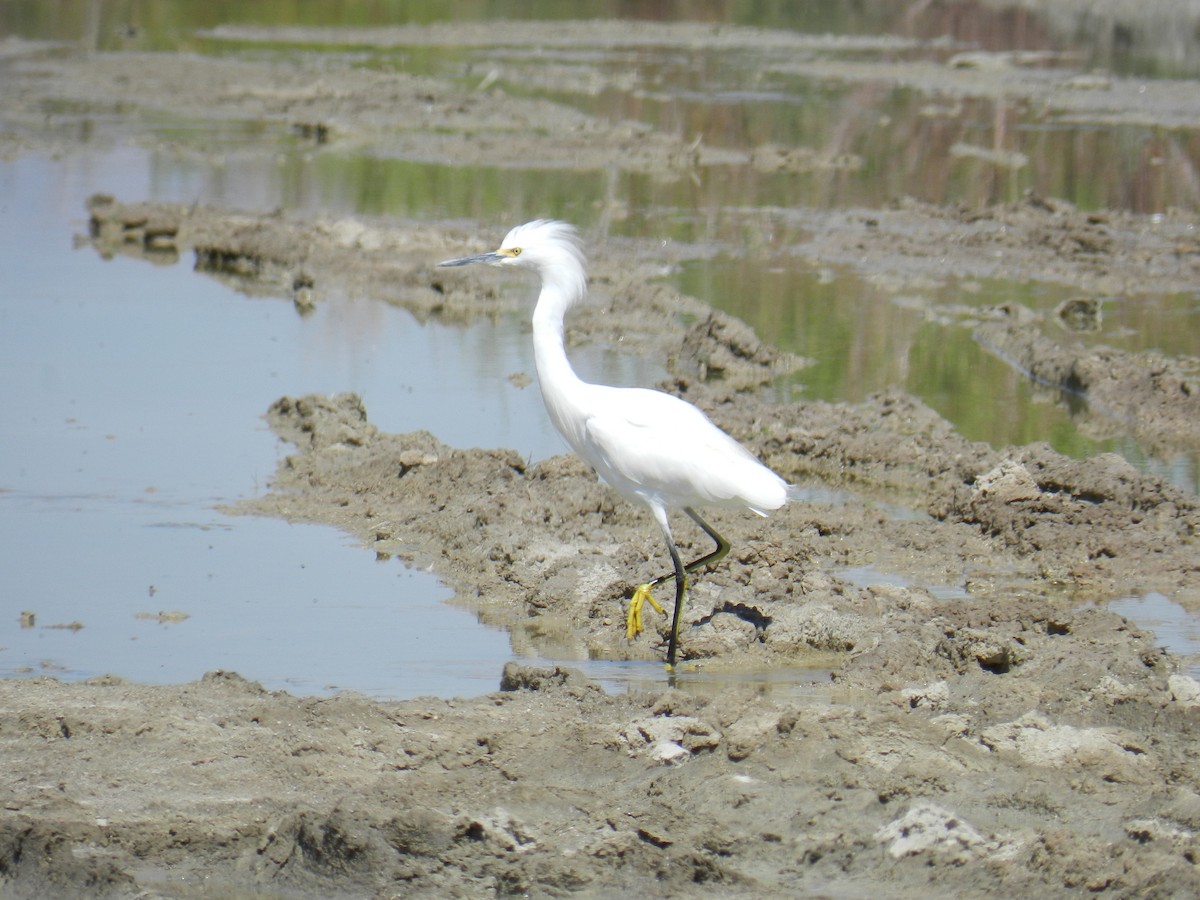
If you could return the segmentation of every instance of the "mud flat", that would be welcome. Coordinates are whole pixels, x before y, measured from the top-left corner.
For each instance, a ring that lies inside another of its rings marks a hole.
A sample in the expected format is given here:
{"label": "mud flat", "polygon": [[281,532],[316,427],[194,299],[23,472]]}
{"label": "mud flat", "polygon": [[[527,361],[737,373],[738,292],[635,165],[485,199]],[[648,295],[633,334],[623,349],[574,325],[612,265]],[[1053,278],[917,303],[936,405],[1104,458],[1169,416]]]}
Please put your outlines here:
{"label": "mud flat", "polygon": [[[715,515],[736,550],[689,595],[678,687],[613,697],[570,669],[509,665],[485,697],[378,703],[354,695],[296,699],[221,671],[184,686],[141,686],[106,677],[72,685],[47,678],[0,681],[0,754],[6,779],[0,816],[0,892],[13,896],[417,896],[674,894],[888,896],[1084,894],[1179,896],[1200,893],[1200,766],[1195,755],[1200,686],[1151,636],[1102,606],[1107,599],[1157,591],[1194,610],[1200,603],[1198,499],[1112,456],[1073,461],[1042,445],[998,449],[968,441],[914,397],[891,391],[859,404],[769,404],[757,388],[802,363],[761,344],[747,328],[650,279],[669,260],[654,242],[610,241],[592,267],[595,302],[571,320],[573,342],[621,340],[631,353],[665,353],[671,390],[696,403],[811,497],[768,518]],[[337,525],[381,553],[433,570],[487,620],[510,627],[517,648],[549,642],[609,658],[660,659],[664,621],[632,644],[622,634],[622,600],[630,581],[662,567],[649,518],[617,499],[570,456],[531,464],[505,448],[454,448],[425,433],[385,434],[355,395],[279,397],[263,412],[289,450],[265,494],[228,511]],[[513,309],[518,301],[485,274],[438,272],[433,263],[479,245],[480,226],[283,215],[94,197],[88,238],[100,252],[195,260],[197,269],[246,290],[289,297],[301,307],[357,292],[453,322]],[[792,252],[918,279],[1006,270],[1104,293],[1130,284],[1181,291],[1199,280],[1200,238],[1191,212],[1152,220],[1122,213],[1088,213],[1032,196],[1021,203],[969,211],[899,203],[885,210],[786,212],[816,225]],[[206,115],[296,116],[337,125],[335,104],[364,129],[374,74],[330,74],[321,90],[271,64],[186,57],[62,60],[19,52],[24,90],[7,95],[9,117],[34,108],[38,93],[91,101],[136,84],[143,96],[208,106]],[[1153,440],[1194,447],[1198,389],[1192,361],[1147,354],[1068,362],[1010,309],[976,326],[1025,369],[1119,410],[1136,411]],[[686,690],[689,671],[831,669],[833,677],[786,699],[735,685],[710,698]],[[630,158],[659,172],[702,164],[665,137],[649,137]],[[621,151],[620,134],[588,119],[583,142]],[[447,125],[438,139],[469,147],[479,139]],[[539,154],[579,151],[540,137]],[[515,101],[510,113],[539,115],[540,105]]]}

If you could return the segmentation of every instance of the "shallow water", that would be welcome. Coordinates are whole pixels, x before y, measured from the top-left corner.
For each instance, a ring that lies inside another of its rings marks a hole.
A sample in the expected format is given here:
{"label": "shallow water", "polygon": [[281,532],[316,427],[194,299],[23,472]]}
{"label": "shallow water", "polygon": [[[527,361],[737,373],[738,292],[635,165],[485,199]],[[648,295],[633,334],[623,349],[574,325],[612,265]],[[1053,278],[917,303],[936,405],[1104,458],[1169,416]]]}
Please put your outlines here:
{"label": "shallow water", "polygon": [[762,696],[785,702],[807,701],[819,702],[828,696],[832,670],[820,664],[805,668],[780,668],[740,670],[691,662],[681,663],[670,673],[662,662],[584,660],[565,662],[567,666],[577,669],[599,684],[609,693],[616,694],[655,691],[670,687],[703,696],[714,696],[731,688],[747,688]]}
{"label": "shallow water", "polygon": [[1200,679],[1200,617],[1177,604],[1161,593],[1153,592],[1145,595],[1131,596],[1112,601],[1103,607],[1127,618],[1138,626],[1154,633],[1159,644],[1182,661],[1191,677]]}
{"label": "shallow water", "polygon": [[[392,432],[427,428],[452,441],[488,429],[531,456],[557,452],[557,438],[546,424],[534,390],[519,391],[504,376],[527,365],[519,326],[501,334],[418,325],[406,312],[370,302],[330,303],[303,319],[283,300],[247,298],[192,272],[186,263],[163,268],[128,259],[100,260],[90,248],[70,250],[87,192],[107,183],[137,193],[127,174],[146,170],[119,154],[82,172],[36,158],[0,165],[0,239],[10,256],[0,308],[0,395],[9,431],[0,446],[0,588],[6,623],[0,641],[0,673],[49,672],[77,678],[106,673],[148,682],[183,682],[214,668],[233,669],[266,685],[306,693],[340,687],[385,696],[474,693],[493,688],[511,651],[505,634],[479,625],[472,614],[442,603],[451,595],[433,576],[382,563],[329,529],[223,515],[213,507],[262,492],[285,448],[273,437],[260,416],[280,393],[361,391],[375,421]],[[187,616],[179,621],[149,618],[160,612]]]}

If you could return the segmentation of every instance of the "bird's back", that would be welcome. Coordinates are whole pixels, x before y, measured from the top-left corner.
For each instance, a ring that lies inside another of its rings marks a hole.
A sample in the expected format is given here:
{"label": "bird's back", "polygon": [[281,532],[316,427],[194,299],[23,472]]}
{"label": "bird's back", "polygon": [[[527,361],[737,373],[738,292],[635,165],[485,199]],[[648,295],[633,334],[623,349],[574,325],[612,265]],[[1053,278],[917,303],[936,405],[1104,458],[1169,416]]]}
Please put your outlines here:
{"label": "bird's back", "polygon": [[781,507],[787,498],[787,484],[709,420],[698,408],[676,397],[654,390],[587,385],[587,414],[575,436],[565,435],[573,446],[609,484],[622,493],[668,507],[715,505],[748,508],[760,512]]}

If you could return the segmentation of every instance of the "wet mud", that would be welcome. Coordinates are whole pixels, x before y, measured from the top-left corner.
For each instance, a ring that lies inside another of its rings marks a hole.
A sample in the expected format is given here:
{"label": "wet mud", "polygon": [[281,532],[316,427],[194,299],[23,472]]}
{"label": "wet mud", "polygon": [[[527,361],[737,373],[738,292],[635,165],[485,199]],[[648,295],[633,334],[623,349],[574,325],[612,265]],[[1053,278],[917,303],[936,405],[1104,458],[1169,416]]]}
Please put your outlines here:
{"label": "wet mud", "polygon": [[[895,390],[857,404],[773,403],[760,388],[806,362],[773,349],[741,324],[654,278],[690,248],[611,238],[592,253],[592,300],[569,321],[571,344],[619,342],[629,352],[662,356],[669,390],[695,403],[805,494],[767,519],[717,512],[711,519],[735,549],[688,593],[676,686],[612,697],[571,669],[510,664],[486,697],[380,703],[351,694],[299,699],[218,671],[193,684],[154,688],[107,678],[72,685],[47,678],[0,681],[0,750],[8,777],[0,821],[0,889],[13,896],[193,896],[419,896],[672,894],[888,896],[1078,894],[1180,896],[1200,891],[1200,769],[1193,749],[1200,720],[1200,685],[1152,636],[1103,606],[1109,600],[1154,591],[1200,609],[1200,501],[1114,455],[1074,461],[1041,444],[999,449],[967,440],[921,401]],[[629,585],[659,574],[667,563],[649,516],[616,496],[570,455],[532,463],[507,448],[451,448],[429,433],[383,433],[356,395],[278,397],[263,413],[288,450],[266,492],[225,511],[336,525],[384,556],[432,570],[486,621],[510,629],[515,650],[660,661],[667,622],[650,614],[647,634],[627,642],[623,614]],[[43,59],[31,49],[11,55],[27,89],[5,103],[14,117],[40,94],[96,101],[135,79],[149,107],[171,98],[211,117],[252,115],[321,124],[328,141],[372,130],[371,105],[391,109],[370,141],[430,142],[406,155],[489,153],[488,129],[550,129],[525,148],[538,158],[580,161],[592,149],[667,176],[719,161],[658,134],[633,135],[549,103],[496,96],[487,105],[444,84],[333,70],[316,86],[300,66],[173,55]],[[105,194],[90,201],[86,236],[97,252],[164,261],[191,256],[199,273],[306,307],[360,293],[448,323],[528,309],[532,291],[501,290],[491,272],[437,270],[436,261],[485,248],[489,223],[421,223],[128,202]],[[1200,220],[1190,211],[1153,219],[1120,212],[1087,213],[1031,196],[1019,203],[968,210],[900,201],[883,210],[773,210],[805,235],[790,252],[904,280],[979,277],[995,272],[1074,285],[1085,298],[1133,289],[1188,290],[1200,280]],[[1150,444],[1195,449],[1199,384],[1194,361],[1054,342],[1035,313],[1009,307],[971,314],[978,339],[1026,372],[1085,401],[1097,417],[1130,420]],[[686,690],[689,671],[831,670],[806,693],[782,697],[735,684],[709,697]],[[442,117],[438,136],[395,130],[395,109],[407,102]],[[704,535],[678,529],[684,555],[706,551]]]}

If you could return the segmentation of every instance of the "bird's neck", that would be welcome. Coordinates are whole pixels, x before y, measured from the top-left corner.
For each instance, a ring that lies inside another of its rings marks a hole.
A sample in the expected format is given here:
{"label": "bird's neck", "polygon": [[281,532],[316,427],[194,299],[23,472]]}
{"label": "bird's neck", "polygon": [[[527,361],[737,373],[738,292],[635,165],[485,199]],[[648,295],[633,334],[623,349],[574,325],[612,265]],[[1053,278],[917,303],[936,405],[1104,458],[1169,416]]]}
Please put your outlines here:
{"label": "bird's neck", "polygon": [[582,383],[573,370],[565,351],[563,316],[566,310],[560,307],[544,308],[540,303],[533,317],[533,337],[536,367],[542,386],[543,393],[563,388],[568,389]]}
{"label": "bird's neck", "polygon": [[575,373],[566,354],[564,339],[564,316],[570,303],[560,302],[561,292],[545,285],[533,316],[533,339],[538,379],[545,405],[554,425],[573,448],[579,449],[581,436],[574,433],[583,424],[573,411],[579,407],[580,393],[588,387]]}

